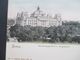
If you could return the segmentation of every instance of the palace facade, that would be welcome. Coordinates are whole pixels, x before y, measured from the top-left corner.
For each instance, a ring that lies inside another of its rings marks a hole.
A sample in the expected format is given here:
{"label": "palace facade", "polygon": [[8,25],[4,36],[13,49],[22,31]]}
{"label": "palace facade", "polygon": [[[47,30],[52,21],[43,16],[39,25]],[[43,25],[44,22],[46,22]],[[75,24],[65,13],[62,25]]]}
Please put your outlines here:
{"label": "palace facade", "polygon": [[62,25],[61,16],[59,14],[55,14],[55,16],[54,17],[50,16],[47,14],[43,13],[42,9],[41,11],[40,8],[41,7],[37,7],[36,11],[32,12],[34,13],[29,14],[26,12],[22,12],[17,14],[16,23],[16,24],[20,24],[22,26],[28,25],[33,26],[40,26],[44,27],[57,26]]}

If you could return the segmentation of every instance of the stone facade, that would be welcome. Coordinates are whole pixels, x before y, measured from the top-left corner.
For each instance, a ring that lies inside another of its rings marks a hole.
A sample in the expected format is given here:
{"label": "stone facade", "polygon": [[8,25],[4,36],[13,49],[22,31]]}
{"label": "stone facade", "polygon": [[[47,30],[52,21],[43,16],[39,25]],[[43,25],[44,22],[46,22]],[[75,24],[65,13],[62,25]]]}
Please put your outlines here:
{"label": "stone facade", "polygon": [[37,10],[30,14],[29,14],[26,12],[22,12],[17,14],[16,24],[20,24],[22,26],[28,25],[35,26],[40,26],[44,27],[57,26],[62,25],[61,16],[59,14],[55,14],[55,16],[54,17],[47,15],[49,14],[42,13],[44,12],[40,10],[40,7],[37,7]]}

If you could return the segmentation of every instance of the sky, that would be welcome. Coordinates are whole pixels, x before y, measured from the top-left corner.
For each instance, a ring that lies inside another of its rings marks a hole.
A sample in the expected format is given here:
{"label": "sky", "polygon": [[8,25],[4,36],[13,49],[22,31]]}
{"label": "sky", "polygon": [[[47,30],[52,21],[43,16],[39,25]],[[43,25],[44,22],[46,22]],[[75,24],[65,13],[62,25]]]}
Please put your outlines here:
{"label": "sky", "polygon": [[40,8],[43,12],[53,16],[57,13],[61,14],[63,20],[71,21],[69,20],[79,21],[80,19],[80,0],[9,0],[8,5],[8,18],[16,18],[16,16],[18,12],[22,12],[22,11],[31,13],[36,10],[37,6],[41,7]]}

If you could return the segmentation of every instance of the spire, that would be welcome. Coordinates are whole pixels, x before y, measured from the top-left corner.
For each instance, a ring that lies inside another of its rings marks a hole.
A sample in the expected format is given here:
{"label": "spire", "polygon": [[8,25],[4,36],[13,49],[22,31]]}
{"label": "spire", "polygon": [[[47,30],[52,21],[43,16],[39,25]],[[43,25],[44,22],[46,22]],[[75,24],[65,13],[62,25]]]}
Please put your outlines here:
{"label": "spire", "polygon": [[40,7],[38,5],[37,10],[40,10]]}

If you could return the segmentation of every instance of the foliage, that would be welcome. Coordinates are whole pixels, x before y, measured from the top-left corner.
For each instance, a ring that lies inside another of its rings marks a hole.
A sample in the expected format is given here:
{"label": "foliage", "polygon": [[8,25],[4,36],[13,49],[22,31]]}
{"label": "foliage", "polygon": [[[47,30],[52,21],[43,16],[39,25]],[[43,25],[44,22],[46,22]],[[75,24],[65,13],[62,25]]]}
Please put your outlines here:
{"label": "foliage", "polygon": [[76,22],[66,22],[60,26],[56,26],[46,27],[35,26],[37,27],[27,26],[29,25],[25,26],[15,25],[10,28],[10,36],[12,37],[16,37],[18,41],[34,41],[32,42],[36,41],[49,42],[53,43],[54,42],[65,42],[74,43],[72,42],[80,43],[80,23]]}

